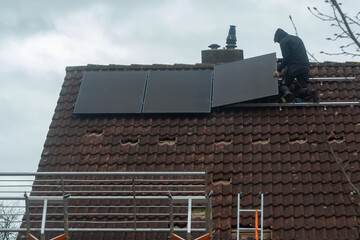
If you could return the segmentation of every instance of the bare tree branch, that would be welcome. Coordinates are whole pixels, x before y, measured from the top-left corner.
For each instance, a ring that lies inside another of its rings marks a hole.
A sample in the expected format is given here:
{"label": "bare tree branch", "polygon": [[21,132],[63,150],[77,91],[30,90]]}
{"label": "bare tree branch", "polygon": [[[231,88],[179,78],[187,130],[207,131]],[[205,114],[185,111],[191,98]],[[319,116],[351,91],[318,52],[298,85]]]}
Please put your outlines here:
{"label": "bare tree branch", "polygon": [[347,30],[347,32],[350,38],[355,42],[358,47],[359,48],[360,48],[360,44],[355,37],[352,30],[351,30],[349,25],[347,21],[347,17],[345,15],[342,11],[342,10],[336,0],[331,0],[332,3],[335,7],[339,13]]}
{"label": "bare tree branch", "polygon": [[341,52],[335,53],[329,53],[322,51],[320,53],[331,56],[340,55],[350,56],[353,57],[360,56],[360,53],[358,54],[350,52],[345,51],[343,48],[339,48],[341,49]]}
{"label": "bare tree branch", "polygon": [[355,24],[359,26],[360,26],[360,19],[357,17],[356,16],[357,20],[352,19],[351,17],[347,16],[347,17],[349,20],[350,21],[349,24]]}
{"label": "bare tree branch", "polygon": [[[2,201],[4,202],[0,202],[0,228],[6,229],[10,228],[14,228],[18,226],[21,219],[21,216],[23,213],[19,207],[19,202],[15,201]],[[3,240],[12,240],[16,239],[17,233],[13,232],[0,232],[0,239]]]}
{"label": "bare tree branch", "polygon": [[354,192],[356,192],[360,198],[360,193],[359,188],[357,188],[351,180],[350,176],[348,174],[345,169],[346,165],[347,165],[346,163],[345,167],[342,164],[342,163],[341,159],[337,156],[336,155],[333,150],[329,142],[328,144],[328,148],[329,146],[330,151],[336,162],[340,168],[340,169],[342,173],[345,177],[348,182],[351,186]]}
{"label": "bare tree branch", "polygon": [[296,35],[297,37],[298,35],[297,29],[291,15],[289,15],[290,20],[294,28]]}
{"label": "bare tree branch", "polygon": [[324,14],[318,11],[317,8],[313,7],[313,11],[309,6],[308,9],[313,15],[321,20],[326,21],[333,21],[335,20],[334,17],[327,15]]}
{"label": "bare tree branch", "polygon": [[339,47],[341,51],[336,53],[329,53],[323,51],[319,52],[327,55],[343,55],[347,56],[356,57],[360,56],[360,45],[359,40],[360,34],[349,26],[356,27],[360,27],[360,11],[353,17],[349,17],[348,14],[344,13],[337,0],[326,0],[324,1],[330,5],[332,11],[332,15],[328,14],[324,14],[324,13],[320,11],[315,7],[312,8],[308,7],[308,9],[312,15],[319,19],[323,21],[332,22],[331,26],[338,28],[339,32],[334,34],[334,37],[329,37],[325,39],[332,41],[343,40],[347,40],[351,42],[351,43],[346,44]]}

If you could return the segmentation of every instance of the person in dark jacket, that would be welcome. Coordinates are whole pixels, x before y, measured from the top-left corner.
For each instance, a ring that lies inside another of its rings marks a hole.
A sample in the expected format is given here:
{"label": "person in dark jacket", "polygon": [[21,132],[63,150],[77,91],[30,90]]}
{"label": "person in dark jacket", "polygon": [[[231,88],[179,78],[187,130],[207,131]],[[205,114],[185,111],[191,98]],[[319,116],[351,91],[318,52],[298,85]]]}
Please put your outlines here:
{"label": "person in dark jacket", "polygon": [[291,35],[287,33],[283,30],[279,28],[275,33],[274,38],[274,42],[280,43],[280,46],[283,58],[280,62],[280,65],[276,68],[278,69],[274,72],[274,76],[280,77],[283,70],[283,77],[279,89],[281,96],[288,101],[291,97],[291,93],[289,89],[292,84],[295,83],[294,90],[294,94],[296,98],[304,99],[310,97],[316,102],[318,101],[316,90],[312,89],[307,89],[306,84],[309,78],[309,62],[306,51],[305,47],[302,41],[299,37]]}

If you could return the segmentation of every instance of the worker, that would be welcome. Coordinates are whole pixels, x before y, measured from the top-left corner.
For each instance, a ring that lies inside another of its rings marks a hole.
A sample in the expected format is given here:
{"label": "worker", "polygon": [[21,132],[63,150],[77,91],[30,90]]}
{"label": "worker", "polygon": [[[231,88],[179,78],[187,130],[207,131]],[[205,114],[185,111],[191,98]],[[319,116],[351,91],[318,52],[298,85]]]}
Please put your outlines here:
{"label": "worker", "polygon": [[274,76],[279,77],[282,75],[282,80],[279,87],[279,90],[281,97],[287,101],[291,100],[292,94],[289,88],[294,82],[294,94],[295,98],[299,99],[303,99],[312,98],[313,102],[318,102],[318,98],[317,93],[315,89],[307,89],[306,84],[309,78],[309,62],[304,44],[300,38],[296,36],[290,35],[280,28],[276,30],[274,37],[274,41],[280,44],[283,59],[279,60],[279,65],[274,73]]}

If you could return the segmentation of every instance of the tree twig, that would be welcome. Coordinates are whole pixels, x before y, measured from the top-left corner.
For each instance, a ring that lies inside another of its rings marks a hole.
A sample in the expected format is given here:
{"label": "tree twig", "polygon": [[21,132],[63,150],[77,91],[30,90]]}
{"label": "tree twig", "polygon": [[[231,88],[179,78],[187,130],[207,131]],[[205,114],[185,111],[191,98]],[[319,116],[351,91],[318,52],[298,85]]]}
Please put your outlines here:
{"label": "tree twig", "polygon": [[341,162],[341,160],[337,157],[332,148],[329,142],[328,144],[328,148],[329,146],[330,151],[336,162],[340,168],[341,171],[354,191],[355,192],[359,195],[360,198],[360,193],[359,188],[357,188],[351,180],[350,176],[347,173]]}
{"label": "tree twig", "polygon": [[341,17],[346,28],[350,38],[354,41],[359,48],[360,48],[360,44],[356,37],[354,36],[353,32],[350,27],[347,21],[346,17],[342,11],[342,10],[338,4],[336,0],[331,0],[332,4],[334,5]]}
{"label": "tree twig", "polygon": [[[323,51],[319,52],[328,55],[342,55],[355,57],[360,56],[360,54],[354,52],[360,52],[360,45],[359,40],[360,34],[354,31],[350,27],[350,25],[355,26],[360,26],[360,12],[357,13],[354,18],[349,17],[348,15],[343,12],[337,0],[329,0],[325,1],[330,5],[332,12],[332,16],[321,12],[315,7],[312,8],[308,7],[308,9],[312,15],[323,21],[334,22],[330,25],[337,27],[342,32],[338,33],[334,33],[334,37],[330,37],[326,38],[327,40],[336,41],[340,39],[346,39],[353,42],[344,46],[340,46],[341,52],[337,53],[327,53]],[[355,51],[346,49],[351,46],[355,47]]]}

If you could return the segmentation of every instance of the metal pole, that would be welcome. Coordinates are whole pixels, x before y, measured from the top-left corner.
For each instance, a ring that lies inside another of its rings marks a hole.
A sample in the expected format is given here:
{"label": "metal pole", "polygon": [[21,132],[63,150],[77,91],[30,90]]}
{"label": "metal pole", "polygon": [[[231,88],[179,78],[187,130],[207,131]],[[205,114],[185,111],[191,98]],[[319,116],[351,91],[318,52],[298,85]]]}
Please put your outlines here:
{"label": "metal pole", "polygon": [[326,77],[322,78],[309,78],[309,80],[316,81],[332,81],[347,80],[355,80],[355,77]]}
{"label": "metal pole", "polygon": [[[131,196],[74,196],[73,195],[72,200],[131,200],[135,197]],[[30,196],[29,199],[31,201],[39,201],[43,202],[45,198],[51,201],[57,201],[61,202],[63,197],[59,196]],[[152,200],[156,199],[159,200],[163,200],[169,198],[166,196],[136,196],[135,199],[140,200]],[[187,202],[188,196],[173,196],[174,200],[178,202]],[[191,196],[192,199],[199,202],[206,202],[206,197],[202,196]],[[0,198],[0,200],[24,200],[24,198],[22,197],[11,197],[7,198]]]}
{"label": "metal pole", "polygon": [[206,226],[206,230],[209,234],[210,230],[210,207],[209,205],[210,199],[211,198],[207,197],[206,206],[205,212]]}
{"label": "metal pole", "polygon": [[61,175],[61,185],[63,196],[65,195],[65,191],[63,178]]}
{"label": "metal pole", "polygon": [[134,211],[133,209],[134,215],[133,214],[134,222],[134,228],[136,231],[136,224],[137,226],[136,221],[136,200],[135,185],[135,180],[133,176],[132,178],[132,182],[133,198],[133,205]]}
{"label": "metal pole", "polygon": [[261,240],[263,240],[263,227],[264,229],[263,224],[263,193],[261,193]]}
{"label": "metal pole", "polygon": [[205,184],[205,196],[207,196],[209,194],[208,189],[208,177],[207,172],[206,170],[204,178]]}
{"label": "metal pole", "polygon": [[47,199],[44,200],[43,213],[42,218],[41,233],[41,240],[45,240],[45,228],[46,220],[47,204]]}
{"label": "metal pole", "polygon": [[27,235],[27,239],[29,240],[30,228],[30,219],[29,204],[29,200],[27,195],[25,191],[24,195],[25,199],[26,211],[26,223]]}
{"label": "metal pole", "polygon": [[205,172],[0,172],[0,176],[79,176],[88,175],[107,176],[111,175],[112,176],[166,176],[201,176],[205,175]]}
{"label": "metal pole", "polygon": [[64,195],[64,207],[63,205],[64,209],[64,231],[66,238],[66,240],[70,239],[69,238],[68,221],[68,198],[71,196],[69,195]]}
{"label": "metal pole", "polygon": [[239,240],[239,229],[240,213],[240,193],[238,193],[237,206],[237,240]]}
{"label": "metal pole", "polygon": [[209,195],[209,227],[210,235],[211,233],[210,239],[213,239],[213,232],[212,217],[212,199],[213,191],[211,191]]}
{"label": "metal pole", "polygon": [[191,214],[192,208],[192,200],[190,197],[188,200],[188,218],[187,225],[188,223],[187,234],[187,240],[191,240],[191,222],[192,212]]}
{"label": "metal pole", "polygon": [[233,105],[224,107],[231,107],[233,108],[238,107],[286,107],[309,107],[320,106],[324,107],[329,106],[348,106],[352,105],[356,106],[360,105],[359,101],[355,102],[323,102],[313,103],[309,102],[297,103],[240,103]]}
{"label": "metal pole", "polygon": [[174,225],[173,210],[173,199],[171,193],[170,195],[170,191],[168,194],[169,198],[170,215],[170,235],[174,233]]}
{"label": "metal pole", "polygon": [[[134,228],[69,228],[69,232],[168,232],[171,230],[168,228],[137,228],[137,230],[134,230]],[[17,228],[15,229],[9,229],[1,230],[4,232],[26,232],[26,229],[22,228]],[[45,230],[49,232],[62,232],[64,228],[46,228]],[[204,228],[192,228],[192,232],[203,232],[207,230]],[[179,228],[173,230],[176,232],[185,232],[188,230],[186,229],[177,229]],[[33,231],[40,231],[40,228],[32,228]]]}
{"label": "metal pole", "polygon": [[213,191],[212,191],[207,195],[206,208],[206,229],[207,233],[210,233],[211,237],[210,237],[212,240],[212,221],[211,217],[212,205],[211,199],[213,194]]}
{"label": "metal pole", "polygon": [[[353,77],[321,77],[323,78],[319,77],[312,77],[314,78],[309,78],[310,81],[332,81],[349,80],[354,80],[357,78]],[[283,80],[281,79],[283,78],[278,78],[279,81]]]}

